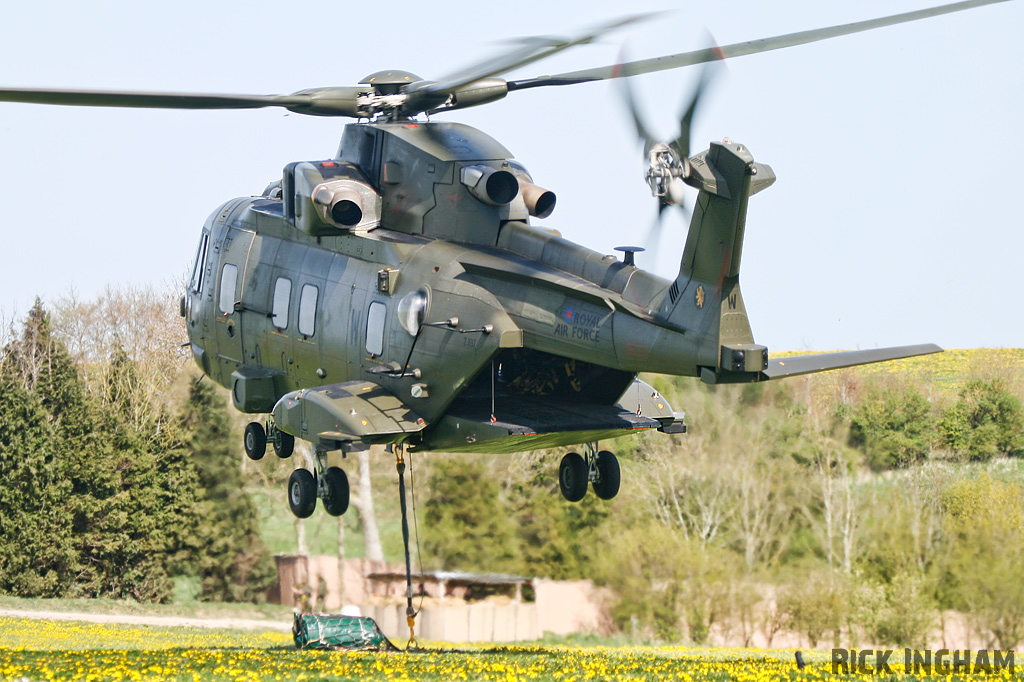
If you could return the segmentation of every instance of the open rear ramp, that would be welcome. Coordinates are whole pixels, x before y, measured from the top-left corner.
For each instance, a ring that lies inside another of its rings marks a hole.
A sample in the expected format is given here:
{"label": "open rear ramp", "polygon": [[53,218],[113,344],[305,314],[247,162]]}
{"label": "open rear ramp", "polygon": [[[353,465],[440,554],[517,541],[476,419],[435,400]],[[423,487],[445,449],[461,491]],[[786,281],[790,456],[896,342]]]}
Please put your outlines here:
{"label": "open rear ramp", "polygon": [[632,432],[653,429],[674,433],[685,431],[681,415],[677,415],[660,395],[644,382],[636,381],[617,405],[572,401],[557,397],[513,395],[501,393],[495,396],[493,418],[490,394],[475,394],[460,397],[437,424],[424,434],[423,443],[416,448],[454,452],[506,453],[593,442],[622,436]]}

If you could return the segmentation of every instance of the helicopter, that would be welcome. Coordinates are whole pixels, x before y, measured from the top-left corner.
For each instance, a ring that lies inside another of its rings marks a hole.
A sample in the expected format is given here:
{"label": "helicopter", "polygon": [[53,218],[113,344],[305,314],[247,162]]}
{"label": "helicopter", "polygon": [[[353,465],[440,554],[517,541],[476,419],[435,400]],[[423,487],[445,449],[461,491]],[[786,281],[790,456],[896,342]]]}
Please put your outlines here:
{"label": "helicopter", "polygon": [[[692,157],[668,144],[650,159],[647,178],[655,188],[680,180],[699,191],[679,274],[669,281],[636,268],[634,247],[625,247],[623,259],[588,250],[530,222],[553,211],[555,200],[499,142],[468,126],[420,118],[493,102],[519,90],[579,84],[695,64],[896,23],[885,19],[829,29],[685,54],[525,80],[503,81],[499,75],[592,40],[631,21],[618,20],[571,38],[528,40],[502,56],[436,82],[399,70],[375,72],[353,87],[311,89],[282,97],[4,89],[0,100],[70,105],[232,109],[277,106],[298,114],[351,117],[337,154],[325,159],[293,163],[259,196],[231,200],[213,213],[203,230],[181,312],[187,323],[192,353],[203,372],[228,389],[241,412],[271,415],[246,427],[246,452],[259,458],[269,441],[280,456],[290,455],[296,437],[311,441],[316,455],[316,473],[298,468],[289,482],[289,503],[296,516],[309,516],[321,498],[329,514],[344,514],[349,498],[343,469],[329,466],[327,455],[384,443],[420,450],[508,452],[560,445],[586,445],[586,453],[565,455],[559,469],[560,490],[568,500],[579,500],[592,483],[597,496],[610,499],[619,491],[619,470],[614,455],[593,445],[612,436],[648,429],[683,433],[686,422],[636,373],[647,371],[698,377],[709,384],[759,381],[938,351],[934,344],[773,360],[753,339],[739,287],[739,269],[748,198],[773,184],[775,174],[743,145],[725,140]],[[898,16],[902,22],[988,3],[970,2]]]}

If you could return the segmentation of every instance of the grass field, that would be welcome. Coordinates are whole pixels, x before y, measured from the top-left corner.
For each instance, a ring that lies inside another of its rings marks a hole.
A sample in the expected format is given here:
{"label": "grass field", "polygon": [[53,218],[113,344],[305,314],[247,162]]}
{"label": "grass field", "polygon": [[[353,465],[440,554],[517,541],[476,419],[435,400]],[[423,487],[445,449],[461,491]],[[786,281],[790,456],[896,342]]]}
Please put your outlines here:
{"label": "grass field", "polygon": [[[855,677],[830,675],[827,652],[805,652],[808,665],[802,670],[796,669],[792,652],[775,650],[700,649],[673,647],[469,646],[457,650],[447,645],[411,653],[300,652],[294,649],[290,635],[271,632],[243,632],[182,628],[148,627],[0,618],[0,681],[40,680],[167,680],[172,681],[255,680],[464,680],[583,682],[589,680],[744,680],[748,681],[850,679]],[[932,678],[895,675],[887,679],[968,679],[968,676],[942,675]],[[1008,678],[1005,673],[990,677]]]}

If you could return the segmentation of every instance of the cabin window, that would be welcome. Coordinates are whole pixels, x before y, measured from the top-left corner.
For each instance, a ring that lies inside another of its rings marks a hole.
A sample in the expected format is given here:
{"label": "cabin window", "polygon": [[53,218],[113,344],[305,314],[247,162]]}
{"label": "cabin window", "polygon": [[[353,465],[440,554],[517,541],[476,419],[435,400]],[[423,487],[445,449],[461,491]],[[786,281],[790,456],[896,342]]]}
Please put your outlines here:
{"label": "cabin window", "polygon": [[222,274],[220,286],[219,307],[222,313],[229,314],[234,312],[234,304],[236,300],[235,292],[237,280],[238,267],[233,264],[225,264],[222,270]]}
{"label": "cabin window", "polygon": [[209,234],[204,233],[201,238],[196,255],[191,280],[191,287],[194,293],[202,293],[205,273],[209,239]]}
{"label": "cabin window", "polygon": [[315,285],[303,285],[300,298],[298,318],[298,329],[299,333],[307,337],[313,336],[315,329],[315,318],[318,295],[318,289]]}
{"label": "cabin window", "polygon": [[366,345],[366,349],[371,355],[380,356],[383,352],[386,311],[386,306],[380,302],[372,302],[369,307],[367,320]]}
{"label": "cabin window", "polygon": [[290,299],[292,284],[291,280],[287,278],[281,277],[276,280],[273,299],[272,316],[273,325],[277,328],[282,330],[287,328],[288,323]]}

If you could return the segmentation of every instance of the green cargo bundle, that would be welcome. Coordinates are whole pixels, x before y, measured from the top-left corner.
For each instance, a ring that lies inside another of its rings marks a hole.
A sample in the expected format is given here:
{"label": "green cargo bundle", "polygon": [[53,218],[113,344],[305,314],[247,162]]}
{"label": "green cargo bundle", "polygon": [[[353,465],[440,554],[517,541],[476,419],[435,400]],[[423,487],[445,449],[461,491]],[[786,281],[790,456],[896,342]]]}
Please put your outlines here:
{"label": "green cargo bundle", "polygon": [[296,613],[293,625],[293,634],[297,649],[365,651],[394,651],[398,650],[386,637],[372,618],[324,614],[302,614]]}

